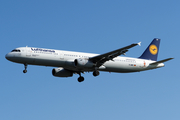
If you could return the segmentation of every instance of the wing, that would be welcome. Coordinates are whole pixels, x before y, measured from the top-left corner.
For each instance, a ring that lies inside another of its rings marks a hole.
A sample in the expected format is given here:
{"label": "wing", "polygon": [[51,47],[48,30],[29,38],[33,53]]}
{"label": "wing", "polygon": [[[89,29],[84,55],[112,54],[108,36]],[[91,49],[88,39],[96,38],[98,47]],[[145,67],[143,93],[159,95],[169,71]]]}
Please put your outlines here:
{"label": "wing", "polygon": [[103,54],[90,58],[88,59],[91,61],[96,64],[94,65],[97,67],[99,67],[107,61],[112,60],[114,60],[112,59],[120,55],[125,54],[128,50],[129,49],[138,45],[140,46],[141,42],[133,44],[130,45],[116,50]]}

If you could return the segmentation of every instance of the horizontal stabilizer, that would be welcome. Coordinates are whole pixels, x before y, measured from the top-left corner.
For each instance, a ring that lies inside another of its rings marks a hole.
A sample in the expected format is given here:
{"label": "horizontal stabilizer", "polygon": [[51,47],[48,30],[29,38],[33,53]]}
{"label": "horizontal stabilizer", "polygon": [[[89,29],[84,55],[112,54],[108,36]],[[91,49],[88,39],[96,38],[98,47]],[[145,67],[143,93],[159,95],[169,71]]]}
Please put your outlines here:
{"label": "horizontal stabilizer", "polygon": [[169,58],[167,59],[166,59],[152,63],[149,65],[154,65],[168,61],[172,59],[175,59],[173,58]]}

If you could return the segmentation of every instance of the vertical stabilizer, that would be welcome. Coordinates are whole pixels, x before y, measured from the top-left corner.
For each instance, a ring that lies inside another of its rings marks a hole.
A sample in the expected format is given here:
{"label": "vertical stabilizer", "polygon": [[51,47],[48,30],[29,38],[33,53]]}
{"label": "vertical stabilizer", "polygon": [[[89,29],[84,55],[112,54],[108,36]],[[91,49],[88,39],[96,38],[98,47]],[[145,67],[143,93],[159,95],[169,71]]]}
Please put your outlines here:
{"label": "vertical stabilizer", "polygon": [[152,61],[157,61],[158,53],[159,51],[160,39],[157,38],[153,39],[153,40],[148,47],[144,52],[139,58],[143,59],[154,60]]}

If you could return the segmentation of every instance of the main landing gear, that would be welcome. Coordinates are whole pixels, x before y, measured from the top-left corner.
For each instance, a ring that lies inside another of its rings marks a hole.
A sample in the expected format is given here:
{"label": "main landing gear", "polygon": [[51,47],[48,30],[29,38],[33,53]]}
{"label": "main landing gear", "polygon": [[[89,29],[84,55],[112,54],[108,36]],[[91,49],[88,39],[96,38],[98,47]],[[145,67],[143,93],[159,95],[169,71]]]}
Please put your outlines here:
{"label": "main landing gear", "polygon": [[83,82],[84,81],[84,77],[81,76],[81,73],[81,72],[78,73],[80,76],[78,79],[78,82]]}
{"label": "main landing gear", "polygon": [[[81,76],[81,72],[78,73],[80,77],[78,78],[78,82],[83,82],[84,81],[84,77]],[[99,75],[101,73],[97,70],[96,69],[93,73],[93,77],[94,75],[95,77]]]}
{"label": "main landing gear", "polygon": [[96,69],[93,73],[93,77],[94,75],[95,77],[99,75],[101,73],[97,70]]}
{"label": "main landing gear", "polygon": [[23,70],[23,73],[27,73],[27,64],[26,63],[24,64],[25,70]]}

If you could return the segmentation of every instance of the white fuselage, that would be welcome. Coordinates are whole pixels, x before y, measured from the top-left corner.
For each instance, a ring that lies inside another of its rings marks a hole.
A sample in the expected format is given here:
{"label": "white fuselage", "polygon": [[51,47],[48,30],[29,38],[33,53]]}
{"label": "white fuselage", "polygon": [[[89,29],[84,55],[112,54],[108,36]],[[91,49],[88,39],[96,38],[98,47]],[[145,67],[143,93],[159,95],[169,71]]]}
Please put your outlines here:
{"label": "white fuselage", "polygon": [[[26,47],[19,47],[21,48],[16,48],[21,51],[13,51],[7,54],[6,57],[9,60],[18,63],[34,65],[48,66],[57,67],[63,67],[64,69],[76,71],[81,71],[81,69],[86,72],[87,71],[94,71],[95,68],[84,68],[82,69],[75,67],[74,62],[75,59],[80,58],[88,59],[92,57],[99,55],[97,54],[86,53],[80,52],[76,52],[59,50],[47,49],[40,48]],[[141,59],[137,58],[123,57],[117,57],[112,60],[110,60],[106,62],[101,66],[97,69],[101,71],[116,72],[122,73],[131,72],[136,72],[163,67],[164,65],[165,64],[161,63],[157,65],[150,65],[150,63],[156,62],[156,61]]]}

